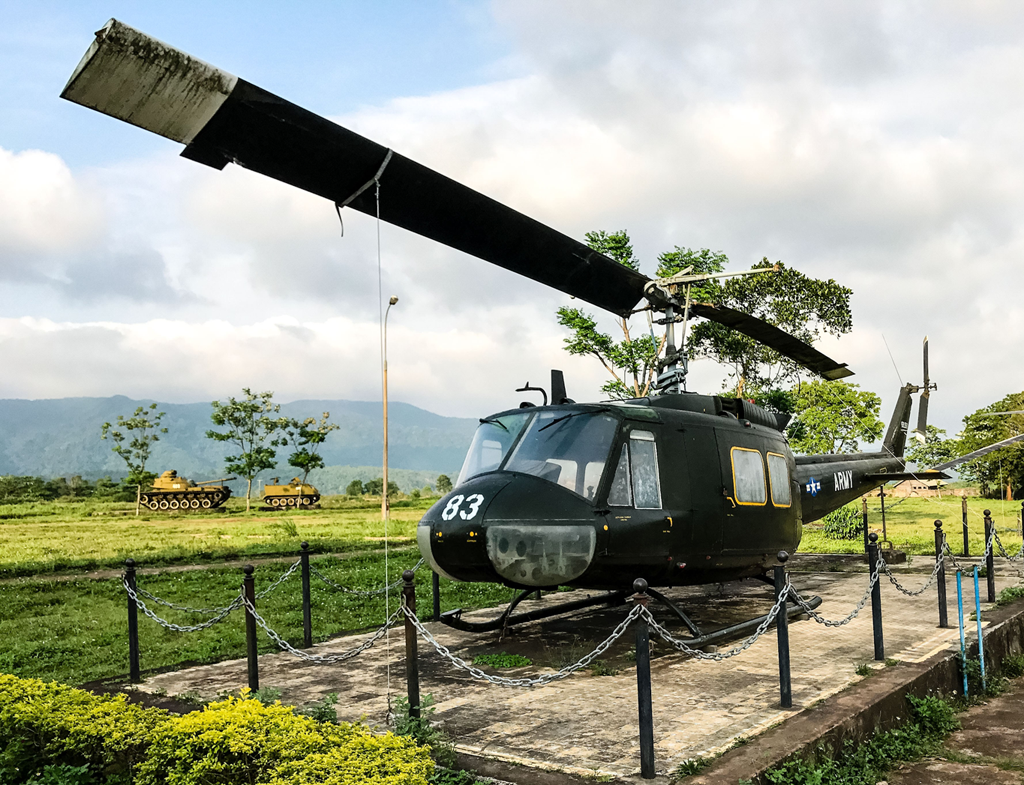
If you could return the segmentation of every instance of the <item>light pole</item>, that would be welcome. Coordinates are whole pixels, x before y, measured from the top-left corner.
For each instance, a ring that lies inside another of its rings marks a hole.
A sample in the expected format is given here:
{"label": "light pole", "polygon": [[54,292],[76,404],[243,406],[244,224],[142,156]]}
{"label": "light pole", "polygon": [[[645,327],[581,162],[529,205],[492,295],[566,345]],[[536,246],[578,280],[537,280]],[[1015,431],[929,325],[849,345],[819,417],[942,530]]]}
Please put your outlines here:
{"label": "light pole", "polygon": [[385,522],[389,519],[388,486],[388,399],[387,376],[387,318],[391,307],[398,303],[398,297],[392,296],[385,312],[383,324],[383,446],[383,482],[381,508],[382,518]]}

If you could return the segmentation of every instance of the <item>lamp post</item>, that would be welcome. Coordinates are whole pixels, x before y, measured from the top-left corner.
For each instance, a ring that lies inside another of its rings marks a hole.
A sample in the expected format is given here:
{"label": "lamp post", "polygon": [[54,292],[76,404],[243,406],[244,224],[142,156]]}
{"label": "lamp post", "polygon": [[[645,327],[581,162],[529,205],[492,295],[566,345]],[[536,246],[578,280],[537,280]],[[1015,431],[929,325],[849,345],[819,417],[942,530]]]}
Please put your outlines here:
{"label": "lamp post", "polygon": [[386,522],[389,518],[388,487],[388,399],[387,376],[387,318],[391,307],[398,303],[398,296],[392,296],[385,312],[383,324],[383,359],[383,482],[381,508],[382,518]]}

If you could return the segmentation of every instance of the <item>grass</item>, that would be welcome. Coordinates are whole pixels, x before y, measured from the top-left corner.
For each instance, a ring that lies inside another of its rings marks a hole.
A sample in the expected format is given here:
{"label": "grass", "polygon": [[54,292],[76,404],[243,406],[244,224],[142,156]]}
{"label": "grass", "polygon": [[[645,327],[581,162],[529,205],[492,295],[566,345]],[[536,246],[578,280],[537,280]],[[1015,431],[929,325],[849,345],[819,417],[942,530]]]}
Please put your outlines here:
{"label": "grass", "polygon": [[[961,505],[960,497],[944,496],[940,498],[911,498],[890,509],[890,504],[899,500],[887,498],[886,533],[895,548],[911,554],[934,555],[934,520],[942,520],[948,543],[956,555],[962,552],[963,536]],[[970,552],[976,555],[984,552],[983,510],[990,509],[1001,541],[1011,554],[1021,547],[1018,516],[1021,510],[1020,501],[1004,501],[992,499],[968,498],[968,523]],[[798,551],[804,553],[841,553],[862,552],[863,538],[851,540],[833,540],[825,537],[821,521],[804,525],[802,539]],[[878,533],[881,539],[882,527],[878,499],[871,499],[869,503],[869,529]]]}

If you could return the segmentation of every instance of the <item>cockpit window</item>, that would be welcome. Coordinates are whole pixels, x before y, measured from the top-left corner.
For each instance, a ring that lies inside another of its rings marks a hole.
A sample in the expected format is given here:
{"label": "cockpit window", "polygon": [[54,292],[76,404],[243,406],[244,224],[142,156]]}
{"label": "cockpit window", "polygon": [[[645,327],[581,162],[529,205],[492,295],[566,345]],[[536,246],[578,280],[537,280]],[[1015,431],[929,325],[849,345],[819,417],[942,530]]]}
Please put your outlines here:
{"label": "cockpit window", "polygon": [[633,429],[629,435],[629,441],[623,445],[609,491],[608,505],[624,507],[633,506],[637,509],[662,509],[662,503],[656,441],[653,432]]}
{"label": "cockpit window", "polygon": [[536,476],[562,486],[584,498],[592,501],[595,497],[618,425],[616,418],[599,411],[582,410],[566,413],[551,411],[538,413],[503,469]]}
{"label": "cockpit window", "polygon": [[623,444],[616,469],[609,492],[608,501],[609,506],[621,506],[625,507],[632,506],[632,498],[629,468],[629,452],[628,445]]}
{"label": "cockpit window", "polygon": [[482,420],[477,430],[461,471],[458,482],[460,484],[480,474],[497,470],[521,432],[533,415],[532,413],[520,413]]}

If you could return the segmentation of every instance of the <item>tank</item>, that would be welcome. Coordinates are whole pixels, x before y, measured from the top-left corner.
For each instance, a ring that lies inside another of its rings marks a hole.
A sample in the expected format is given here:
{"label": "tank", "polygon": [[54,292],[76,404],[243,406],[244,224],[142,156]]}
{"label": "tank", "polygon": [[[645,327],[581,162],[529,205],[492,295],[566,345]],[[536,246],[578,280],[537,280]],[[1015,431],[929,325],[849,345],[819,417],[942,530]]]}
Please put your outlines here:
{"label": "tank", "polygon": [[278,478],[274,478],[263,488],[263,503],[275,508],[294,507],[308,508],[315,504],[321,498],[318,490],[310,484],[302,482],[299,478],[295,477],[288,484],[278,484]]}
{"label": "tank", "polygon": [[141,503],[152,510],[194,510],[218,508],[232,495],[229,487],[215,484],[233,480],[233,477],[200,482],[195,482],[183,477],[179,477],[175,469],[164,472],[154,480],[151,489],[141,495]]}

